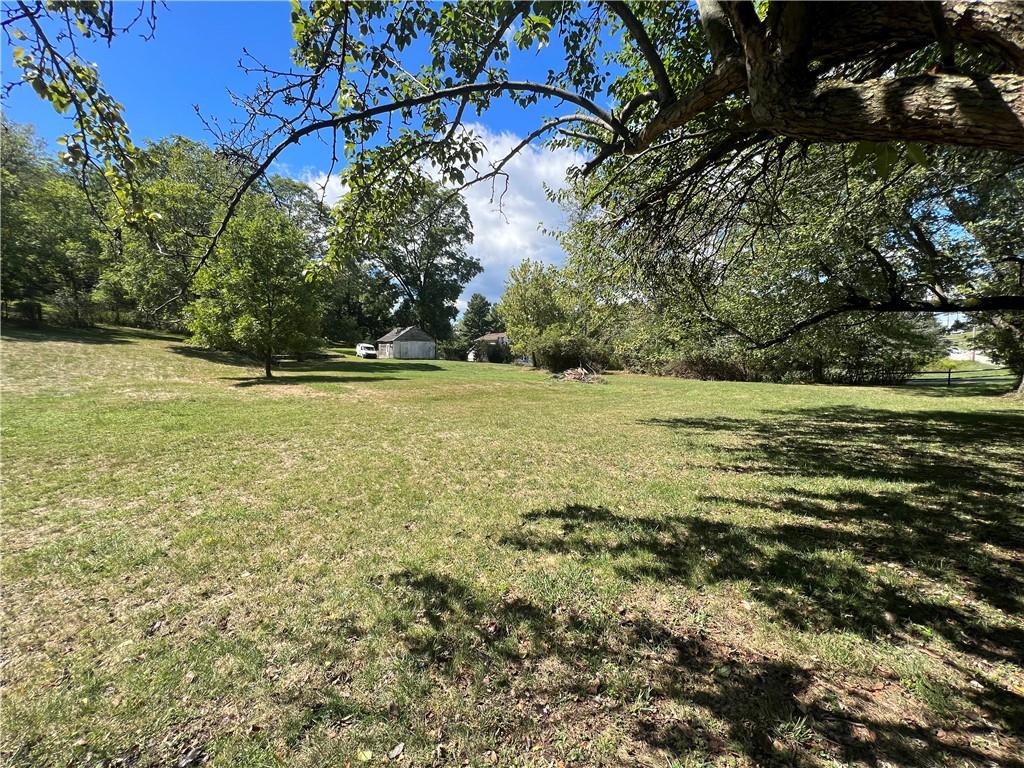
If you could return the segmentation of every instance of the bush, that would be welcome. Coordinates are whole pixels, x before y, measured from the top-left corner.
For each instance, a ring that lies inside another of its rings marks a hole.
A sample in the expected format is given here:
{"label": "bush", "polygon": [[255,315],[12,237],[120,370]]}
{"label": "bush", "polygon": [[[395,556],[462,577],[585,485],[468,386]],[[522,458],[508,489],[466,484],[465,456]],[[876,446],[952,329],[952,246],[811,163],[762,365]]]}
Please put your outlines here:
{"label": "bush", "polygon": [[743,381],[753,381],[762,378],[756,372],[743,363],[724,355],[709,352],[702,354],[693,354],[673,360],[662,368],[660,372],[665,375],[716,381],[728,380]]}
{"label": "bush", "polygon": [[476,349],[477,355],[476,359],[492,363],[505,364],[512,362],[513,356],[510,347],[506,344],[497,343],[493,344],[485,344],[479,345]]}
{"label": "bush", "polygon": [[561,336],[546,331],[530,348],[536,366],[547,368],[553,372],[560,372],[570,368],[585,367],[592,370],[597,368],[604,369],[609,368],[613,356],[607,345],[584,336],[573,335]]}
{"label": "bush", "polygon": [[471,348],[468,343],[456,337],[448,340],[438,341],[437,346],[437,351],[440,358],[446,360],[458,360],[465,361]]}
{"label": "bush", "polygon": [[91,296],[88,294],[74,291],[68,288],[60,288],[54,294],[51,299],[55,312],[55,319],[58,324],[79,327],[86,326],[92,324],[95,308]]}

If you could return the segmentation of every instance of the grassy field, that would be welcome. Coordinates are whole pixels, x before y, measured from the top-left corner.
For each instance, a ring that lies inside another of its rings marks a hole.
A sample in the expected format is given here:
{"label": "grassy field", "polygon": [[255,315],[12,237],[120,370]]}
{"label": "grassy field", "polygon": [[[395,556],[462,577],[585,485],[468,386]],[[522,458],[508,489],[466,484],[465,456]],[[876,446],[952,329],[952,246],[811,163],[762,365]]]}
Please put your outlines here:
{"label": "grassy field", "polygon": [[[1008,367],[976,361],[944,358],[925,365],[921,370],[908,379],[908,383],[917,386],[933,385],[938,386],[972,387],[979,384],[983,389],[968,390],[968,393],[989,391],[994,393],[1011,389],[1018,379]],[[962,390],[955,394],[964,395]]]}
{"label": "grassy field", "polygon": [[239,361],[186,348],[179,339],[118,329],[48,335],[6,328],[3,343],[3,759],[11,766],[338,766],[367,764],[487,766],[1024,765],[1024,408],[995,387],[871,389],[697,382],[614,375],[604,384],[581,385],[510,367],[427,361],[364,361],[340,352],[317,362],[287,364],[272,385]]}

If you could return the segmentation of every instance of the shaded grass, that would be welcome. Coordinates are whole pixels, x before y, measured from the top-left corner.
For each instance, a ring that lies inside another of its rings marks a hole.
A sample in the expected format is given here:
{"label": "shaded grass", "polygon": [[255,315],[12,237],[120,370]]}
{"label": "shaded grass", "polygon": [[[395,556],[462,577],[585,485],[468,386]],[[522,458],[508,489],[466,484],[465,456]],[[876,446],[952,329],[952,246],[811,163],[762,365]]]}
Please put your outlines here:
{"label": "shaded grass", "polygon": [[3,339],[4,599],[3,754],[14,765],[161,765],[204,760],[213,765],[343,765],[369,750],[378,764],[399,741],[408,764],[777,765],[1020,765],[1022,723],[1024,415],[1018,403],[997,397],[921,396],[911,390],[689,382],[614,375],[600,388],[561,382],[512,367],[430,361],[362,361],[345,354],[283,366],[273,386],[255,386],[260,372],[243,361],[182,350],[180,342],[109,329],[120,344],[82,344],[66,335]]}

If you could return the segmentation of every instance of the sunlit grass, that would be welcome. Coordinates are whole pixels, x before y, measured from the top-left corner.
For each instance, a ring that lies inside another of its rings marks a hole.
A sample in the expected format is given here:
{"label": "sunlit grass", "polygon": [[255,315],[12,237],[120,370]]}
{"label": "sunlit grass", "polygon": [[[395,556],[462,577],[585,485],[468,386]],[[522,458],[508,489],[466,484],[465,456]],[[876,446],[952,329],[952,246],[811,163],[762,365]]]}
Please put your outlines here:
{"label": "sunlit grass", "polygon": [[284,366],[272,384],[244,361],[189,349],[172,337],[125,331],[38,333],[7,330],[3,345],[3,755],[11,765],[338,765],[383,762],[400,742],[405,765],[620,765],[907,764],[988,765],[1020,754],[1024,577],[1024,415],[1017,400],[916,390],[710,383],[611,375],[606,384],[578,384],[507,366],[429,361],[363,361],[346,354]]}

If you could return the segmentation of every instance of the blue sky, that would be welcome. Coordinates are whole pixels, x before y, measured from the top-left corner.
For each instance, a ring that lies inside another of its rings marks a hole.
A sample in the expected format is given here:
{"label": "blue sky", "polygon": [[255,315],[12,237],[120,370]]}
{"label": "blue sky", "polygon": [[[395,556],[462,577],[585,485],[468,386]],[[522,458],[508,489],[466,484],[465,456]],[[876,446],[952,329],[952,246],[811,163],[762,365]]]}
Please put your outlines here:
{"label": "blue sky", "polygon": [[[289,2],[171,2],[158,10],[156,38],[147,42],[134,33],[115,39],[111,47],[98,43],[84,47],[83,54],[96,63],[108,90],[125,106],[125,116],[136,143],[175,134],[210,140],[193,106],[199,105],[204,115],[226,120],[235,113],[228,90],[247,94],[255,83],[236,66],[245,49],[270,66],[288,67],[292,42]],[[543,185],[559,186],[566,168],[577,159],[568,150],[551,151],[538,147],[529,149],[507,167],[511,183],[500,213],[491,202],[491,189],[480,186],[466,194],[474,224],[475,241],[471,251],[484,263],[485,271],[468,286],[462,299],[477,289],[493,300],[499,297],[509,268],[527,257],[558,263],[564,258],[556,241],[540,232],[538,226],[557,227],[563,219],[559,210],[547,201]],[[478,118],[477,127],[495,158],[539,124],[540,110],[525,111],[505,101]],[[67,118],[57,114],[26,87],[19,87],[3,102],[8,119],[34,125],[41,137],[50,143],[69,130]],[[275,170],[314,183],[325,183],[330,157],[323,145],[312,139],[288,150]],[[555,53],[530,53],[516,55],[516,77],[543,77]],[[15,76],[5,41],[2,61],[5,82]],[[117,10],[126,16],[134,11],[134,4],[126,3]]]}

